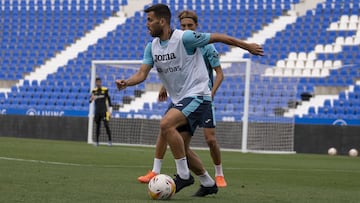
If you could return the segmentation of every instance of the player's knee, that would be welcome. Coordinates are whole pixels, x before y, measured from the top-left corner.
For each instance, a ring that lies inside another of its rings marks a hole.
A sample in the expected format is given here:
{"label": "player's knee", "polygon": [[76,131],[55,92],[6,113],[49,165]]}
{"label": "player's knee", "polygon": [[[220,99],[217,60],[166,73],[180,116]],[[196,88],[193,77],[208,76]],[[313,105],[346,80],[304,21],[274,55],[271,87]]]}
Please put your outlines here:
{"label": "player's knee", "polygon": [[209,147],[215,147],[217,145],[217,141],[215,137],[216,136],[207,136],[206,138],[206,142]]}
{"label": "player's knee", "polygon": [[160,128],[163,133],[166,133],[173,128],[175,129],[175,127],[171,125],[171,124],[168,120],[164,119],[163,118],[160,122]]}

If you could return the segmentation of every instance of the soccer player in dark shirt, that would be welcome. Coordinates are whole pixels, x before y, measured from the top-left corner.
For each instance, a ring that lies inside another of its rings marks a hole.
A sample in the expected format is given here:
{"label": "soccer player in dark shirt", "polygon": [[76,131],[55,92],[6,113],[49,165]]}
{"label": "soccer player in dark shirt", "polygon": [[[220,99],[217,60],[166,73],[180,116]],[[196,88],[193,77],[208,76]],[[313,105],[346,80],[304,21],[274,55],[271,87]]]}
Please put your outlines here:
{"label": "soccer player in dark shirt", "polygon": [[100,145],[99,144],[100,129],[101,125],[101,121],[103,121],[108,137],[109,142],[108,145],[111,146],[112,144],[111,136],[111,132],[109,126],[109,121],[112,111],[112,106],[110,96],[107,88],[102,86],[101,79],[102,78],[96,78],[96,88],[92,90],[90,101],[91,102],[95,101],[95,115],[94,119],[96,124],[96,146]]}

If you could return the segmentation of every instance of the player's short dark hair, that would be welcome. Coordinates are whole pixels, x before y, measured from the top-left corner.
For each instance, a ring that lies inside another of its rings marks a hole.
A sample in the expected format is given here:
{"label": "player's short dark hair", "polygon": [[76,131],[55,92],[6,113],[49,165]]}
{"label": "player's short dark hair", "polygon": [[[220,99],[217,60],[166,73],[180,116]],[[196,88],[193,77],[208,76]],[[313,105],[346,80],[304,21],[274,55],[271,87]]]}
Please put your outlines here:
{"label": "player's short dark hair", "polygon": [[196,25],[198,22],[198,18],[197,14],[193,11],[187,10],[185,10],[181,12],[180,13],[178,16],[178,17],[180,21],[185,18],[189,18],[193,20],[195,23]]}
{"label": "player's short dark hair", "polygon": [[96,77],[95,81],[101,81],[101,78],[100,77]]}
{"label": "player's short dark hair", "polygon": [[164,18],[169,25],[171,21],[171,14],[170,10],[168,6],[164,4],[156,4],[149,7],[144,10],[145,13],[154,12],[155,16],[158,18]]}

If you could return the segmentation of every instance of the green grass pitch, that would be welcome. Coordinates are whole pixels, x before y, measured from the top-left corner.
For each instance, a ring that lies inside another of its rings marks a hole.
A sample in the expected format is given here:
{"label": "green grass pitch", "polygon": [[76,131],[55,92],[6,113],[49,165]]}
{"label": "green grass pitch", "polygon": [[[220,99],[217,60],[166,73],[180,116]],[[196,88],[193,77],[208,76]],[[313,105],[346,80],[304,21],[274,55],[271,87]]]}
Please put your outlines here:
{"label": "green grass pitch", "polygon": [[[116,146],[112,147],[103,146],[97,147],[79,142],[57,141],[11,138],[0,137],[0,202],[125,202],[155,202],[147,196],[147,185],[138,183],[136,178],[151,169],[154,149],[150,148]],[[190,197],[200,186],[197,177],[194,185],[185,189],[173,197],[172,202],[227,202],[320,202],[360,202],[360,159],[343,156],[332,157],[325,155],[280,155],[246,154],[235,152],[222,152],[225,176],[228,182],[228,188],[220,189],[217,195],[200,198]],[[174,162],[169,151],[163,164],[162,173],[172,175],[175,171]],[[212,176],[214,172],[208,151],[197,151]]]}

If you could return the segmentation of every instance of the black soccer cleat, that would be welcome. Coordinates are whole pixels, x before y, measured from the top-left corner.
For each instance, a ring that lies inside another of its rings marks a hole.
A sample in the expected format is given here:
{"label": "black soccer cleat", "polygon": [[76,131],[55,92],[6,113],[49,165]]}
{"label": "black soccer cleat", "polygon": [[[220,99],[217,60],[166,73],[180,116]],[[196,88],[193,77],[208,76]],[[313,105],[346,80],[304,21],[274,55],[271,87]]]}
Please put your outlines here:
{"label": "black soccer cleat", "polygon": [[176,187],[176,192],[174,193],[178,193],[179,191],[185,187],[189,186],[193,184],[194,184],[194,179],[192,175],[190,173],[190,175],[189,179],[185,180],[181,178],[180,177],[179,175],[175,175],[175,178],[173,179],[175,183]]}
{"label": "black soccer cleat", "polygon": [[216,184],[214,184],[214,185],[210,187],[206,187],[202,185],[200,185],[200,187],[198,191],[192,196],[196,197],[203,197],[207,195],[214,194],[216,194],[218,192],[218,188]]}

